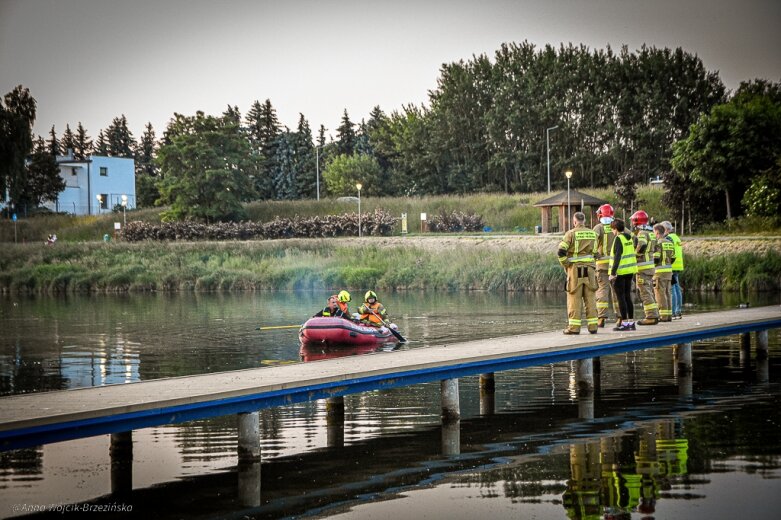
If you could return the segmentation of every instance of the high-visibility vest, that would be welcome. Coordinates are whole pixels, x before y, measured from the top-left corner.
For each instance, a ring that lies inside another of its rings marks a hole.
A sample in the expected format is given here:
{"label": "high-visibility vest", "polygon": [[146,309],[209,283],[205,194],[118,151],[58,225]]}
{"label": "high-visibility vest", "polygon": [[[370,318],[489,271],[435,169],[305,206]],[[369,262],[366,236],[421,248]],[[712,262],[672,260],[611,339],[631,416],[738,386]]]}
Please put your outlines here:
{"label": "high-visibility vest", "polygon": [[682,242],[680,238],[676,233],[670,233],[666,236],[668,236],[674,245],[675,259],[672,264],[672,271],[676,272],[684,270],[684,262],[682,248]]}
{"label": "high-visibility vest", "polygon": [[[637,274],[637,266],[636,255],[632,239],[627,237],[625,233],[621,233],[616,236],[616,240],[620,240],[622,247],[622,255],[618,261],[618,267],[616,271],[616,275]],[[609,265],[609,272],[612,273],[614,264],[616,260],[615,245],[615,239],[614,242],[613,249],[611,252],[611,259]]]}
{"label": "high-visibility vest", "polygon": [[598,230],[601,225],[601,236],[598,237],[599,239],[597,250],[600,257],[596,262],[597,267],[600,271],[609,266],[609,263],[612,259],[612,254],[613,236],[610,224],[600,224],[596,225]]}
{"label": "high-visibility vest", "polygon": [[[640,230],[637,235],[638,246],[637,249],[637,264],[638,272],[651,271],[655,269],[654,258],[654,252],[656,245],[656,239],[653,234],[644,230]],[[646,244],[644,253],[640,254],[639,252],[641,244]]]}
{"label": "high-visibility vest", "polygon": [[667,236],[660,241],[658,247],[658,251],[657,255],[661,262],[656,267],[656,274],[666,273],[670,273],[673,271],[672,266],[671,259],[675,253],[675,247],[672,241]]}

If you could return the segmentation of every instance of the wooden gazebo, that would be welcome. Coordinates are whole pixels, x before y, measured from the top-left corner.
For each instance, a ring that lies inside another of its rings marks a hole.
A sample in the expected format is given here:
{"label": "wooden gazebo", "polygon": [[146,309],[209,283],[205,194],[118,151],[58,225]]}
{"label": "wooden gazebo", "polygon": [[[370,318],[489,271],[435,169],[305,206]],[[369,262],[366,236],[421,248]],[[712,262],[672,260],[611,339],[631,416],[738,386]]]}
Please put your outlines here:
{"label": "wooden gazebo", "polygon": [[[567,215],[568,198],[566,190],[542,200],[533,206],[541,208],[541,232],[544,233],[565,231],[569,228],[571,221],[571,215],[578,211],[582,211],[592,218],[587,219],[587,226],[594,227],[593,218],[597,208],[602,205],[608,202],[578,191],[571,188],[569,191],[569,201],[570,211]],[[552,223],[552,214],[553,208],[558,208],[558,216],[557,223]],[[584,207],[588,207],[590,211],[584,211]]]}

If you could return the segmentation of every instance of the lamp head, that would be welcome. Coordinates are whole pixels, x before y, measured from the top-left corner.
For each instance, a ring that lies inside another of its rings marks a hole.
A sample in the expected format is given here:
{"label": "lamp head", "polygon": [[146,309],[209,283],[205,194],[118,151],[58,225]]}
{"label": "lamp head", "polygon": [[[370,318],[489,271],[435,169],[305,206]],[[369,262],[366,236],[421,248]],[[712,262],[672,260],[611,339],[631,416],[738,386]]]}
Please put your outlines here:
{"label": "lamp head", "polygon": [[573,173],[571,170],[567,170],[565,173],[566,176],[569,180],[572,177]]}
{"label": "lamp head", "polygon": [[359,192],[362,188],[362,184],[357,182],[356,187],[358,190]]}

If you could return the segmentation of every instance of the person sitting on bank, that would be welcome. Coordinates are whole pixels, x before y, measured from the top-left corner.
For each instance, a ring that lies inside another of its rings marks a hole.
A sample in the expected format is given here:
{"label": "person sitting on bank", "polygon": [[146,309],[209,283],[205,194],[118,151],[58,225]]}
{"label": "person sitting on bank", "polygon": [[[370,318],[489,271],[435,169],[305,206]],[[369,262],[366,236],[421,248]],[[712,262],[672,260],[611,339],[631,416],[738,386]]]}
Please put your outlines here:
{"label": "person sitting on bank", "polygon": [[313,316],[316,317],[341,317],[346,319],[350,319],[350,316],[346,314],[340,309],[337,295],[333,295],[328,298],[326,307]]}
{"label": "person sitting on bank", "polygon": [[363,304],[359,307],[358,311],[360,320],[363,324],[380,327],[389,321],[386,310],[382,304],[377,299],[376,293],[372,291],[367,291],[365,294],[365,299]]}

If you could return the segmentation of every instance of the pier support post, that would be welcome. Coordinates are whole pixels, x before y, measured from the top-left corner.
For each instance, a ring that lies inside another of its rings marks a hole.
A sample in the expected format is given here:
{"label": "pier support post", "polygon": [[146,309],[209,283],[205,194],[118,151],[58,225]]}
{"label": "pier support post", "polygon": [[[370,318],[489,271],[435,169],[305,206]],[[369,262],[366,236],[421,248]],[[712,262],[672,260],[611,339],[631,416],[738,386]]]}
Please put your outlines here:
{"label": "pier support post", "polygon": [[691,373],[692,367],[692,343],[677,344],[674,349],[675,365],[675,375],[685,375]]}
{"label": "pier support post", "polygon": [[494,373],[488,373],[484,374],[481,374],[479,379],[480,399],[480,415],[493,415],[495,412],[495,380]]}
{"label": "pier support post", "polygon": [[762,330],[756,332],[756,355],[757,359],[766,359],[768,356],[768,346],[769,342],[768,335],[768,330]]}
{"label": "pier support post", "polygon": [[593,358],[588,358],[586,359],[577,360],[576,365],[576,376],[578,387],[578,395],[581,396],[593,395],[594,391],[594,369]]}
{"label": "pier support post", "polygon": [[593,420],[595,407],[594,406],[595,402],[594,395],[593,394],[589,395],[582,395],[578,397],[578,416],[580,419]]}
{"label": "pier support post", "polygon": [[238,495],[241,505],[245,507],[259,507],[261,504],[261,461],[251,462],[245,461],[238,464]]}
{"label": "pier support post", "polygon": [[751,343],[750,337],[750,333],[743,333],[741,334],[740,335],[740,344],[741,350],[748,351],[750,351]]}
{"label": "pier support post", "polygon": [[328,447],[344,447],[344,423],[345,413],[344,396],[332,397],[326,399],[327,443]]}
{"label": "pier support post", "polygon": [[459,387],[458,379],[454,378],[455,379],[446,379],[441,381],[441,394],[442,416],[443,423],[445,422],[459,420],[460,416]]}
{"label": "pier support post", "polygon": [[132,431],[123,432],[110,434],[111,485],[111,493],[116,496],[128,496],[132,490],[132,474],[133,452]]}
{"label": "pier support post", "polygon": [[453,420],[449,421],[443,421],[442,426],[442,454],[446,456],[459,455],[460,453],[460,420]]}
{"label": "pier support post", "polygon": [[257,462],[261,460],[259,412],[251,412],[247,413],[240,413],[238,416],[238,454],[239,462]]}

